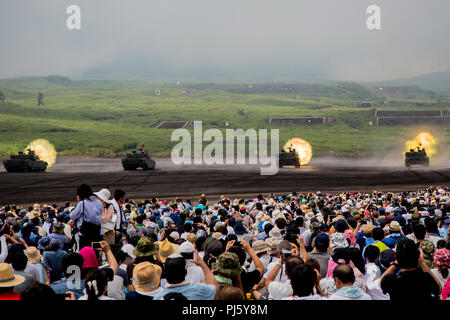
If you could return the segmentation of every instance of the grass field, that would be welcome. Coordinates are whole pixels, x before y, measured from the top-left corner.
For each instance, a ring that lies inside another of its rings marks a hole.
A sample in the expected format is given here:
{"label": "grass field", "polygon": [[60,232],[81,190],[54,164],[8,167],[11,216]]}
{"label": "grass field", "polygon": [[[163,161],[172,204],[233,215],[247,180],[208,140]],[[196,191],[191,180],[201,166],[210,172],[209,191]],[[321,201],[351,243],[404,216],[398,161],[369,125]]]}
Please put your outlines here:
{"label": "grass field", "polygon": [[[365,156],[391,152],[403,148],[404,142],[412,138],[422,130],[430,131],[438,140],[440,150],[448,149],[450,142],[450,130],[444,126],[424,127],[391,127],[369,126],[369,121],[375,122],[374,110],[358,108],[360,101],[373,101],[377,110],[443,110],[446,115],[450,115],[450,99],[415,87],[402,91],[402,95],[383,96],[380,90],[352,83],[335,83],[316,85],[285,85],[281,84],[255,85],[251,88],[247,85],[229,84],[183,84],[178,87],[174,84],[158,84],[142,82],[74,81],[59,77],[21,78],[0,80],[0,90],[6,95],[6,101],[0,104],[0,157],[23,150],[28,143],[35,139],[44,138],[54,144],[59,155],[120,156],[142,143],[153,156],[168,156],[176,142],[170,142],[171,129],[154,129],[161,120],[202,120],[204,129],[211,128],[225,129],[225,122],[229,122],[231,128],[280,128],[280,146],[292,137],[305,138],[312,146],[314,155]],[[296,117],[300,116],[323,116],[334,121],[325,125],[280,127],[269,124],[269,117]],[[37,92],[43,92],[45,105],[37,107]],[[188,89],[193,93],[189,96],[181,96],[181,92]],[[155,88],[161,89],[161,97],[154,94]]]}

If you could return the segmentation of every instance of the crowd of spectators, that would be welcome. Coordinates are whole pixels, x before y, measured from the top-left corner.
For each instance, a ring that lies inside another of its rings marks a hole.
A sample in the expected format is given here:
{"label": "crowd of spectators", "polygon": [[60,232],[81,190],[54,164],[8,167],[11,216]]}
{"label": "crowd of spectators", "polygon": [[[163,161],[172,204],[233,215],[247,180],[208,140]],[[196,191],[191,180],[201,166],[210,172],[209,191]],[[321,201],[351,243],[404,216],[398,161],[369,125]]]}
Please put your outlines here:
{"label": "crowd of spectators", "polygon": [[439,186],[416,191],[363,193],[354,191],[331,194],[322,192],[259,195],[248,199],[234,199],[224,196],[212,201],[203,194],[195,203],[184,199],[162,200],[156,198],[140,201],[128,199],[125,191],[104,189],[94,192],[85,183],[76,189],[76,202],[59,205],[35,204],[27,209],[11,203],[0,208],[0,300],[38,300],[42,299],[81,300],[270,300],[450,300],[450,190]]}

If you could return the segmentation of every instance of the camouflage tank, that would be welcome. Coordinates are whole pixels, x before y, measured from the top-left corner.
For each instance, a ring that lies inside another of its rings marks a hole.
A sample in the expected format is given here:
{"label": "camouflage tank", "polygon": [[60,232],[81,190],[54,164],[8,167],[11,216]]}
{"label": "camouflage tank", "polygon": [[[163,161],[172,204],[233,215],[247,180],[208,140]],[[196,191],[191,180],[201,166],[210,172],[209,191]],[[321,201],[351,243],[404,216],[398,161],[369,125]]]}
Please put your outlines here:
{"label": "camouflage tank", "polygon": [[137,168],[141,168],[144,170],[153,170],[155,167],[155,161],[151,159],[147,152],[141,148],[140,147],[139,152],[133,150],[131,154],[127,154],[126,158],[121,159],[124,170],[136,170]]}
{"label": "camouflage tank", "polygon": [[405,152],[405,166],[408,167],[412,165],[418,165],[429,166],[429,157],[428,157],[424,148],[417,147],[417,151],[413,150],[415,149],[410,149],[410,151],[409,152]]}
{"label": "camouflage tank", "polygon": [[279,155],[279,166],[280,168],[284,166],[294,166],[297,168],[301,167],[300,166],[300,160],[296,151],[295,148],[289,147],[288,150],[282,149]]}
{"label": "camouflage tank", "polygon": [[40,160],[33,150],[28,149],[26,154],[20,152],[16,155],[11,155],[9,159],[3,161],[5,169],[9,172],[42,172],[46,170],[48,163],[44,161]]}

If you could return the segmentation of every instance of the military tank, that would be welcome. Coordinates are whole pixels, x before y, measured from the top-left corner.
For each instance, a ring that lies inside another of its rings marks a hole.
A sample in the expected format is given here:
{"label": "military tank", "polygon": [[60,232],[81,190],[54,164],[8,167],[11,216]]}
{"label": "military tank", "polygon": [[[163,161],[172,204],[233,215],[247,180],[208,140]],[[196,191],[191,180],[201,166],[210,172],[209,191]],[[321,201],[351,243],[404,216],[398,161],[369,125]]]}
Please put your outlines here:
{"label": "military tank", "polygon": [[154,169],[156,164],[154,160],[151,159],[151,156],[148,155],[147,151],[145,151],[141,148],[140,147],[138,151],[132,151],[132,153],[127,154],[126,158],[121,159],[124,170],[136,170],[137,168],[141,168],[144,170],[152,170]]}
{"label": "military tank", "polygon": [[34,151],[30,149],[28,149],[26,154],[20,152],[16,155],[11,155],[9,159],[3,161],[4,166],[7,172],[42,172],[46,170],[48,163],[39,159],[38,155],[36,155]]}
{"label": "military tank", "polygon": [[301,167],[300,166],[300,160],[296,151],[295,148],[290,147],[286,150],[282,149],[279,155],[279,166],[280,168],[286,166],[293,166],[297,168]]}
{"label": "military tank", "polygon": [[421,149],[420,147],[421,146],[417,147],[417,151],[411,148],[409,152],[405,152],[405,165],[406,167],[410,167],[412,165],[416,165],[429,166],[429,157],[428,157],[424,148]]}

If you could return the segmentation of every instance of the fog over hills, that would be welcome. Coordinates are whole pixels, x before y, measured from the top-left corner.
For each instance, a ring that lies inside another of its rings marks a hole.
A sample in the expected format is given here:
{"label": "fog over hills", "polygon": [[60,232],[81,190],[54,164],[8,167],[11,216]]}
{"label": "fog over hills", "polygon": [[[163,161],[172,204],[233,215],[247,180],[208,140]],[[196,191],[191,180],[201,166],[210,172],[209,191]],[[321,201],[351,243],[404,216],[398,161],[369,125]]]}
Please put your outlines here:
{"label": "fog over hills", "polygon": [[[0,0],[0,39],[2,40],[0,78],[57,74],[66,75],[73,79],[147,80],[158,81],[281,82],[338,80],[359,81],[380,81],[413,77],[434,72],[450,70],[450,42],[446,41],[450,27],[450,0],[379,0],[375,2],[381,8],[382,30],[371,31],[366,28],[367,7],[374,2],[370,0],[322,1],[300,0],[233,0],[221,1],[199,0],[135,0],[131,1],[113,0],[76,0],[81,9],[81,30],[66,29],[67,7],[75,3],[71,0]],[[436,87],[435,81],[419,78],[430,87]]]}

